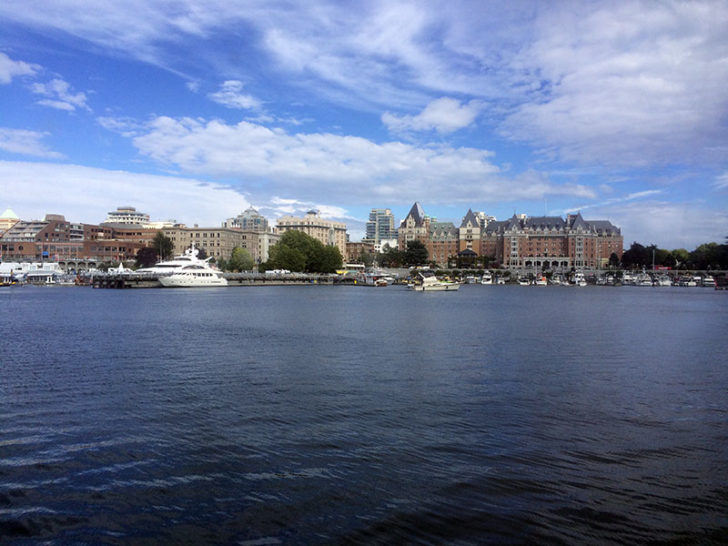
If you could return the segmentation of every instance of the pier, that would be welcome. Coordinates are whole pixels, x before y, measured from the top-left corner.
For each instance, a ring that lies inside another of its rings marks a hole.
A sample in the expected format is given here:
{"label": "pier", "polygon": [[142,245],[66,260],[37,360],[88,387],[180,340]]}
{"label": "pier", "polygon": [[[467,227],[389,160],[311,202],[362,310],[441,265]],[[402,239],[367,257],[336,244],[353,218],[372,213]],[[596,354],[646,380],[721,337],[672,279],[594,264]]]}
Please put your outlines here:
{"label": "pier", "polygon": [[[267,275],[259,273],[223,273],[228,282],[228,287],[247,286],[266,286],[318,284],[329,285],[334,284],[335,275],[294,273],[288,274]],[[110,272],[106,273],[93,275],[87,282],[95,288],[128,289],[139,288],[161,288],[157,274],[118,273]]]}

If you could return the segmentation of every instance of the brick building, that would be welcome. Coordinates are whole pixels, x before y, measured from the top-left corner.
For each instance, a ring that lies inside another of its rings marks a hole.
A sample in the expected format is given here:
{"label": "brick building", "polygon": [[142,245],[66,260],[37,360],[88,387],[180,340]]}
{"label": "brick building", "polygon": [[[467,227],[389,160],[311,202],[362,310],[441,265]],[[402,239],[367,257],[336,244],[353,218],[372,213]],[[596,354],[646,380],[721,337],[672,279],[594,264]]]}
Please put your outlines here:
{"label": "brick building", "polygon": [[512,269],[539,269],[602,268],[606,266],[612,253],[621,258],[623,250],[623,238],[619,229],[607,220],[586,221],[580,214],[570,215],[565,219],[558,217],[519,217],[515,215],[508,220],[499,222],[490,222],[485,228],[481,242],[481,255],[488,256],[503,266]]}

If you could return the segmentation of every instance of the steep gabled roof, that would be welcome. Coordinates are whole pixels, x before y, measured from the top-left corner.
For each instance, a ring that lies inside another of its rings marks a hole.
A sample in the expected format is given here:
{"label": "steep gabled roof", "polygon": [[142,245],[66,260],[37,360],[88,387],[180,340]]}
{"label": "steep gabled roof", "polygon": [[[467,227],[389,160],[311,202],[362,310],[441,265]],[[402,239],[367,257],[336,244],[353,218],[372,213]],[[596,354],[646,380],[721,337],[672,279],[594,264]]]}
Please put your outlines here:
{"label": "steep gabled roof", "polygon": [[599,233],[612,234],[620,234],[620,229],[612,224],[610,221],[604,220],[590,220],[586,221]]}
{"label": "steep gabled roof", "polygon": [[516,229],[520,229],[521,227],[521,222],[519,218],[514,214],[510,219],[506,221],[505,230]]}
{"label": "steep gabled roof", "polygon": [[525,222],[525,227],[532,229],[546,230],[550,230],[554,229],[561,230],[566,227],[566,222],[561,217],[555,216],[543,216],[541,217],[528,217]]}
{"label": "steep gabled roof", "polygon": [[425,214],[423,209],[419,202],[415,202],[410,210],[408,214],[403,221],[403,224],[407,218],[412,217],[414,221],[416,226],[420,227],[424,224]]}
{"label": "steep gabled roof", "polygon": [[458,240],[458,230],[452,222],[431,222],[429,229],[430,238],[434,241],[451,240]]}
{"label": "steep gabled roof", "polygon": [[484,231],[488,234],[499,233],[503,232],[509,221],[490,221],[486,226]]}
{"label": "steep gabled roof", "polygon": [[581,215],[580,211],[575,217],[569,217],[574,219],[573,220],[570,225],[571,229],[577,229],[581,228],[583,230],[587,231],[591,231],[592,229],[589,223],[586,222]]}
{"label": "steep gabled roof", "polygon": [[467,227],[468,223],[469,223],[474,227],[481,225],[478,220],[472,211],[472,209],[469,209],[462,222],[460,228]]}

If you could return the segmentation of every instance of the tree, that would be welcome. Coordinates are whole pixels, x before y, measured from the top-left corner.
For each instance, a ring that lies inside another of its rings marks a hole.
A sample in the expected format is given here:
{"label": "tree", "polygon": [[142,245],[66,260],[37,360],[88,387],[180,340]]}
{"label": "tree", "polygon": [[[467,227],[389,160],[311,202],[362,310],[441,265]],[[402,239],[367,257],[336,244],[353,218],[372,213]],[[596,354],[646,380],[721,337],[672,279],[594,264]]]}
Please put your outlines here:
{"label": "tree", "polygon": [[618,255],[614,252],[612,252],[609,258],[609,260],[608,265],[615,268],[619,266],[620,261]]}
{"label": "tree", "polygon": [[278,243],[270,249],[268,261],[265,265],[265,269],[287,269],[291,271],[320,272],[333,272],[342,266],[343,262],[339,248],[332,246],[328,246],[302,232],[292,230],[284,233]]}
{"label": "tree", "polygon": [[684,269],[687,267],[687,263],[690,257],[690,253],[685,249],[681,248],[679,249],[674,249],[671,253],[674,258],[676,262],[675,267],[679,269]]}
{"label": "tree", "polygon": [[404,261],[404,253],[395,248],[390,247],[386,242],[382,249],[382,252],[377,255],[377,262],[384,267],[399,267],[403,265]]}
{"label": "tree", "polygon": [[359,257],[359,262],[363,264],[367,267],[369,267],[373,265],[374,260],[374,256],[370,252],[362,251]]}
{"label": "tree", "polygon": [[279,243],[270,248],[269,255],[269,259],[266,263],[264,269],[284,269],[296,272],[303,272],[306,268],[306,256],[298,249],[283,245]]}
{"label": "tree", "polygon": [[326,246],[323,250],[321,256],[319,272],[324,273],[333,273],[343,265],[343,259],[337,246]]}
{"label": "tree", "polygon": [[[651,264],[651,252],[648,251],[646,247],[636,242],[633,242],[629,250],[624,252],[622,258],[622,262],[625,267],[633,269],[646,267],[648,263]],[[649,252],[649,261],[647,256]]]}
{"label": "tree", "polygon": [[165,260],[171,257],[173,252],[174,246],[173,242],[169,237],[165,236],[163,232],[159,231],[155,236],[152,242],[152,246],[157,252],[157,254],[161,260]]}
{"label": "tree", "polygon": [[235,247],[232,252],[230,259],[226,263],[227,270],[236,272],[253,270],[252,269],[254,265],[254,261],[248,250],[239,247]]}
{"label": "tree", "polygon": [[428,252],[423,242],[418,240],[414,240],[407,243],[407,249],[405,252],[404,260],[405,264],[417,266],[427,263],[428,257]]}
{"label": "tree", "polygon": [[198,250],[197,258],[203,260],[205,260],[208,256],[207,252],[205,248],[200,248],[196,249]]}
{"label": "tree", "polygon": [[144,267],[150,267],[154,265],[158,260],[158,255],[157,250],[153,247],[144,247],[139,249],[136,255],[136,260],[135,265],[137,268]]}
{"label": "tree", "polygon": [[714,242],[699,245],[690,255],[689,261],[693,269],[711,269],[718,268],[720,263],[720,254],[721,252],[720,245]]}

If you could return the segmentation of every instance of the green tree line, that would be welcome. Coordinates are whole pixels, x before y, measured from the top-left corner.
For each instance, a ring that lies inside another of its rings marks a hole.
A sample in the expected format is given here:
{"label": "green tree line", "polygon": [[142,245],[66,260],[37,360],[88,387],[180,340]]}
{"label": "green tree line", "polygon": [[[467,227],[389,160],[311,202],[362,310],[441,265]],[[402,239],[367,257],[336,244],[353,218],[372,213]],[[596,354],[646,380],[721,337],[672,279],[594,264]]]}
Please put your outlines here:
{"label": "green tree line", "polygon": [[320,273],[333,273],[343,265],[343,258],[337,246],[325,245],[318,240],[300,231],[286,231],[278,242],[270,248],[268,261],[259,266],[259,271],[278,269],[283,269],[295,272]]}
{"label": "green tree line", "polygon": [[634,241],[629,249],[624,252],[621,260],[622,266],[628,269],[634,269],[651,268],[654,259],[655,266],[663,266],[675,269],[705,270],[712,269],[724,270],[728,268],[728,244],[719,244],[714,242],[702,244],[691,251],[682,248],[671,250],[662,249],[654,245],[645,246]]}

